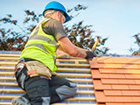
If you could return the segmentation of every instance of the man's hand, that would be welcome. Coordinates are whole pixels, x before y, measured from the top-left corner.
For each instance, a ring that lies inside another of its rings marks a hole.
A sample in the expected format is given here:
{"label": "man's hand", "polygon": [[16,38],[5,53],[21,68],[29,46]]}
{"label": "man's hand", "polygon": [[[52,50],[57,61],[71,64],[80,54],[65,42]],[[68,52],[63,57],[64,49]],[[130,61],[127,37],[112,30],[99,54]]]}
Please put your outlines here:
{"label": "man's hand", "polygon": [[85,53],[88,55],[84,58],[90,60],[94,58],[92,57],[96,57],[96,55],[90,51],[88,51]]}

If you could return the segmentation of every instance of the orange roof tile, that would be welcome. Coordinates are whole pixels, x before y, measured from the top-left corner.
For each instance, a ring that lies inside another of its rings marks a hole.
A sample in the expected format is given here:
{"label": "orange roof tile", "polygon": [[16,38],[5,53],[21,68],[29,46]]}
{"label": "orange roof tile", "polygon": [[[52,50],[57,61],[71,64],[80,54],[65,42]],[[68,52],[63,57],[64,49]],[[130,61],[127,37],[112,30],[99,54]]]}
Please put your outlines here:
{"label": "orange roof tile", "polygon": [[89,61],[90,65],[93,82],[95,91],[95,95],[97,103],[98,104],[104,103],[106,105],[140,105],[140,58],[134,57],[110,57],[104,56],[102,57],[97,57],[95,58],[91,61]]}

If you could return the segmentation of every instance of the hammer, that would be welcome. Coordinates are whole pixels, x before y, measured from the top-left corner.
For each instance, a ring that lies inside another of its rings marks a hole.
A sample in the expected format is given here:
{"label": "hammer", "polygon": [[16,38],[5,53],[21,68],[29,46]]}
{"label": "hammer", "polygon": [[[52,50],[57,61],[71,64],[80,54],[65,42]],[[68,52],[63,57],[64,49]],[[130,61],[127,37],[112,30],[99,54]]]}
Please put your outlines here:
{"label": "hammer", "polygon": [[91,50],[92,50],[93,53],[98,43],[101,43],[100,36],[95,36],[97,37],[96,41],[93,46]]}

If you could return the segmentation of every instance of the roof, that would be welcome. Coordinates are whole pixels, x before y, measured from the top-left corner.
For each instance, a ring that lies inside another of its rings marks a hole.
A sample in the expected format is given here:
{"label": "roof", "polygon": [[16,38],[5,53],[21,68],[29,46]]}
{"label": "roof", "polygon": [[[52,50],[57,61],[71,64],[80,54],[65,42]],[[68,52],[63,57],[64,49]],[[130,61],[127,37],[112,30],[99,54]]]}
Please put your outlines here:
{"label": "roof", "polygon": [[117,57],[107,56],[109,57],[104,56],[102,57],[98,57],[94,59],[93,58],[91,62],[90,60],[90,64],[92,76],[94,87],[94,89],[96,100],[98,104],[113,105],[140,105],[140,58],[138,57]]}
{"label": "roof", "polygon": [[[53,104],[51,105],[96,105],[96,102],[94,92],[94,88],[92,80],[92,78],[90,70],[90,66],[88,61],[84,59],[75,58],[71,58],[69,59],[58,59],[56,60],[58,68],[57,73],[57,75],[70,80],[76,82],[77,86],[77,92],[74,96],[59,103]],[[14,70],[14,66],[19,58],[21,52],[11,52],[13,51],[7,52],[2,51],[0,55],[0,105],[11,105],[11,99],[18,97],[24,94],[25,92],[18,87],[17,83],[15,78],[13,78]]]}
{"label": "roof", "polygon": [[[51,105],[106,105],[140,105],[140,58],[138,55],[137,57],[131,56],[111,56],[105,55],[105,56],[93,58],[92,61],[88,61],[84,59],[76,58],[70,58],[67,56],[62,58],[57,59],[57,64],[58,68],[57,72],[58,76],[60,76],[76,82],[78,89],[77,87],[77,92],[74,96],[59,103],[53,104]],[[14,77],[13,79],[14,69],[14,65],[16,64],[21,52],[7,51],[1,51],[0,54],[0,105],[11,105],[11,99],[23,95],[25,92],[18,87]]]}

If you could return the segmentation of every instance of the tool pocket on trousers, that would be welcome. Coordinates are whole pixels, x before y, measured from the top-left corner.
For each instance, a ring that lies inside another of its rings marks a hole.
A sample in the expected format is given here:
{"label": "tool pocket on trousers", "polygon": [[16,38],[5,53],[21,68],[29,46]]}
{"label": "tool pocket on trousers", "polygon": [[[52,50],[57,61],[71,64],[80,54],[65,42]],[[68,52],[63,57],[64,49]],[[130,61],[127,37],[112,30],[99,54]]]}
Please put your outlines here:
{"label": "tool pocket on trousers", "polygon": [[27,74],[31,76],[29,77],[40,76],[44,76],[50,79],[51,79],[52,74],[51,73],[51,72],[47,66],[42,63],[38,61],[27,61],[29,62],[25,62],[27,69],[28,69]]}

